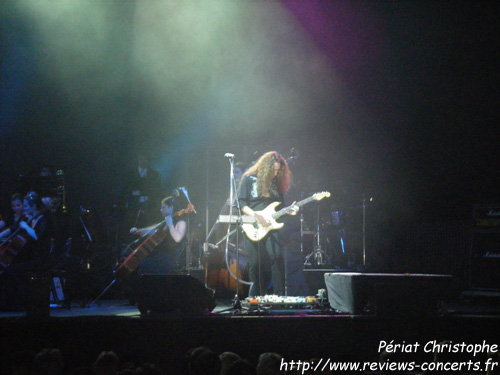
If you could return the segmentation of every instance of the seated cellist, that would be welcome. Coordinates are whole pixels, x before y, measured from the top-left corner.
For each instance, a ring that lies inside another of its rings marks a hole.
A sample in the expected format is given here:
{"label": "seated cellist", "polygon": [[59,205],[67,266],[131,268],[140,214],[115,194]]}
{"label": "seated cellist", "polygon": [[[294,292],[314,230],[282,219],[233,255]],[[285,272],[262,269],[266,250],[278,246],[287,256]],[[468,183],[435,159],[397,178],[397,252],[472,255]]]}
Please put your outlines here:
{"label": "seated cellist", "polygon": [[45,207],[38,195],[32,194],[25,197],[23,201],[24,212],[24,219],[20,220],[18,229],[11,227],[5,230],[1,234],[3,240],[8,239],[7,244],[3,247],[1,255],[2,260],[0,269],[1,275],[1,287],[0,308],[5,311],[25,311],[27,288],[29,280],[32,275],[43,275],[49,273],[51,265],[50,253],[53,240],[52,233],[52,225],[50,217],[46,215]]}
{"label": "seated cellist", "polygon": [[[157,246],[150,254],[141,261],[138,270],[138,274],[164,274],[179,270],[181,258],[179,259],[182,249],[188,223],[174,214],[174,206],[175,202],[173,197],[169,196],[161,201],[161,205],[160,212],[164,219],[160,226],[166,234],[165,238]],[[135,227],[130,229],[130,233],[146,237],[157,227],[157,224],[139,229]]]}
{"label": "seated cellist", "polygon": [[[11,205],[12,212],[7,215],[3,218],[0,218],[0,231],[3,231],[7,229],[16,228],[19,222],[24,216],[23,212],[24,210],[23,202],[23,198],[21,194],[17,193],[12,196],[10,201]],[[8,233],[0,234],[0,239],[8,235]]]}

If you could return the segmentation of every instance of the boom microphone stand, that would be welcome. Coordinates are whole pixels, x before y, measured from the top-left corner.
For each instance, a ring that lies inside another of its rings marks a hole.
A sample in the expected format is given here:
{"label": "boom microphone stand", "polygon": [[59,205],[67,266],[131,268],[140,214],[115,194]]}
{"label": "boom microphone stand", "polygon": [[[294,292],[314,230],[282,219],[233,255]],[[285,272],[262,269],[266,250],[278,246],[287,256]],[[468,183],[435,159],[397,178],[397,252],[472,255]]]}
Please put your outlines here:
{"label": "boom microphone stand", "polygon": [[[362,242],[363,262],[363,267],[367,267],[366,258],[366,254],[367,256],[366,249],[366,207],[367,209],[366,197],[364,193],[363,192],[362,199]],[[373,197],[369,197],[367,202],[373,202]]]}
{"label": "boom microphone stand", "polygon": [[[239,294],[240,284],[252,285],[253,283],[242,280],[238,275],[239,273],[239,235],[240,227],[243,223],[243,219],[239,202],[236,192],[236,182],[234,176],[234,154],[227,153],[223,156],[228,159],[230,163],[230,196],[226,204],[231,208],[228,216],[223,218],[221,217],[227,215],[220,215],[218,219],[207,235],[203,248],[204,253],[207,254],[212,250],[216,250],[221,243],[225,241],[225,259],[226,267],[230,276],[236,280],[236,294],[233,301],[233,305],[229,310],[237,310],[241,309],[239,298]],[[236,276],[231,269],[229,262],[229,238],[236,232]],[[208,242],[216,226],[222,223],[228,224],[226,236],[225,235],[214,244]],[[207,267],[205,270],[206,286],[211,289],[208,285],[208,278]],[[236,224],[236,229],[231,229],[231,224]],[[237,213],[234,213],[233,209],[237,209]]]}
{"label": "boom microphone stand", "polygon": [[228,235],[226,236],[225,249],[226,266],[231,274],[231,271],[228,263],[229,241],[229,237],[234,207],[234,203],[236,203],[236,215],[238,216],[236,224],[236,244],[235,248],[236,252],[236,275],[233,275],[236,281],[236,289],[235,296],[233,302],[233,309],[241,309],[239,297],[240,280],[239,275],[239,227],[243,221],[241,212],[241,208],[239,202],[236,191],[236,184],[234,176],[234,154],[226,153],[225,156],[229,161],[230,165],[230,195],[229,199],[230,211],[230,222],[228,226]]}

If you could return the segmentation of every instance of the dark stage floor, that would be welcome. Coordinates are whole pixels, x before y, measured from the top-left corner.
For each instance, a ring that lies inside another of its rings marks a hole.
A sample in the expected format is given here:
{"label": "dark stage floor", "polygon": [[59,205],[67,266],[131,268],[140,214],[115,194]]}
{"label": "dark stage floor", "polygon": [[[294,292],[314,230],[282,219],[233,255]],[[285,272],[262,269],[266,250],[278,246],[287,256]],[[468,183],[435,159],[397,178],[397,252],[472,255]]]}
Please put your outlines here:
{"label": "dark stage floor", "polygon": [[[324,307],[304,308],[289,306],[283,309],[267,306],[249,309],[244,307],[240,309],[235,309],[233,301],[229,299],[217,299],[215,308],[209,313],[192,314],[201,317],[250,317],[254,316],[267,317],[293,316],[298,317],[312,316],[319,317],[339,318],[348,316],[353,319],[358,318],[375,318],[374,314],[366,313],[355,315],[342,313],[334,310],[326,302]],[[49,312],[50,318],[97,317],[104,317],[152,318],[150,316],[142,315],[137,306],[132,304],[126,299],[104,299],[96,302],[82,301],[74,301],[68,306],[51,304]],[[476,317],[496,317],[500,319],[500,293],[463,292],[461,297],[449,302],[445,302],[437,315],[443,316]],[[30,319],[26,312],[0,312],[0,319],[17,318],[23,318]],[[163,317],[177,317],[183,313],[162,313]]]}
{"label": "dark stage floor", "polygon": [[[2,334],[0,348],[5,356],[16,351],[26,349],[37,351],[45,347],[56,347],[62,350],[68,368],[89,365],[102,350],[114,350],[123,358],[134,357],[137,361],[157,363],[168,373],[183,374],[182,357],[191,347],[206,346],[218,352],[233,351],[255,363],[260,352],[279,352],[287,360],[327,358],[345,361],[374,361],[378,360],[380,342],[387,341],[424,344],[434,341],[450,340],[469,344],[484,343],[498,343],[498,329],[500,321],[500,305],[496,296],[484,296],[477,294],[462,294],[459,298],[442,306],[441,310],[434,315],[422,315],[418,312],[403,314],[397,309],[397,300],[393,313],[382,316],[368,313],[353,315],[339,313],[331,309],[271,309],[234,312],[231,300],[217,300],[217,305],[211,313],[189,314],[181,313],[142,315],[136,306],[131,306],[127,300],[102,300],[90,307],[77,300],[70,307],[52,306],[49,317],[28,316],[24,313],[0,313],[0,325]],[[412,360],[425,361],[430,355],[422,351],[412,354]],[[487,353],[481,353],[473,359],[481,358]],[[462,353],[466,357],[471,355]]]}

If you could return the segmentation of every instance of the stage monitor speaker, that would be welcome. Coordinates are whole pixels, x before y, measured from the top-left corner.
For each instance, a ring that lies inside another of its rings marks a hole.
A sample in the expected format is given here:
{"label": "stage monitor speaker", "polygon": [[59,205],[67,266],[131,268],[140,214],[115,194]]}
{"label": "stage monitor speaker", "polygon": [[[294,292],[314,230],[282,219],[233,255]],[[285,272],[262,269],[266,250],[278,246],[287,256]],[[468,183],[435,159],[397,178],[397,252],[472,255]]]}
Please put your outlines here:
{"label": "stage monitor speaker", "polygon": [[47,275],[31,274],[29,277],[28,287],[27,287],[26,315],[29,317],[42,318],[46,318],[50,316],[50,280]]}
{"label": "stage monitor speaker", "polygon": [[496,291],[500,290],[500,230],[496,228],[492,230],[482,230],[478,229],[472,232],[469,262],[469,288],[473,289],[489,291]]}
{"label": "stage monitor speaker", "polygon": [[428,316],[437,314],[439,303],[453,294],[453,276],[444,275],[394,274],[342,273],[325,273],[325,280],[330,306],[337,311],[350,314],[367,314],[381,316]]}
{"label": "stage monitor speaker", "polygon": [[146,274],[141,276],[140,281],[140,289],[137,303],[140,313],[146,315],[176,313],[199,314],[208,311],[212,311],[215,307],[215,303],[212,292],[204,286],[202,282],[192,276],[188,275]]}

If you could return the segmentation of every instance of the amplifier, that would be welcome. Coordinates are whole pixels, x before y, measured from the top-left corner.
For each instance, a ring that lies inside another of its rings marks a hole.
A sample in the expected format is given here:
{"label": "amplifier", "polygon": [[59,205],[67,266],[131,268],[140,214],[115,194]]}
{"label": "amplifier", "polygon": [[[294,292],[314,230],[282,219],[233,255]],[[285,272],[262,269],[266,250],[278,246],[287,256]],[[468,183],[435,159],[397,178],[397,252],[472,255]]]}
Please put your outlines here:
{"label": "amplifier", "polygon": [[494,229],[488,229],[477,229],[472,232],[471,237],[471,241],[469,261],[469,288],[473,289],[488,290],[492,291],[496,290],[500,290],[500,228]]}
{"label": "amplifier", "polygon": [[473,225],[480,228],[500,227],[500,205],[474,205],[473,208]]}

